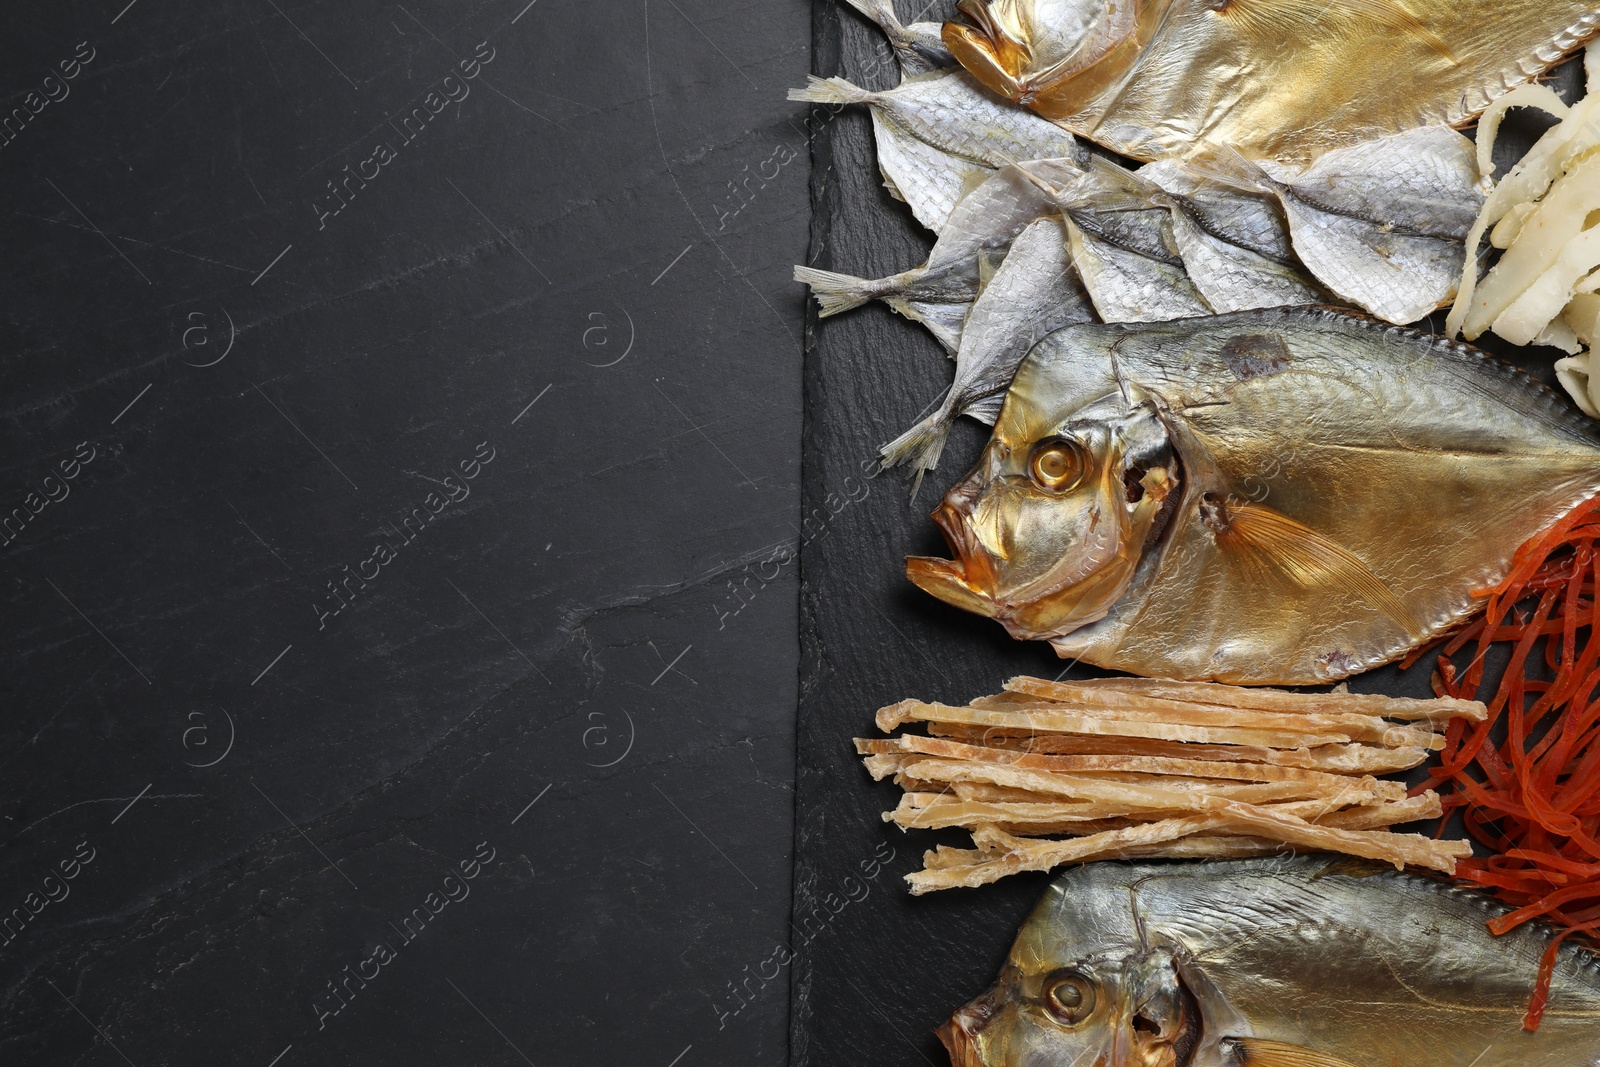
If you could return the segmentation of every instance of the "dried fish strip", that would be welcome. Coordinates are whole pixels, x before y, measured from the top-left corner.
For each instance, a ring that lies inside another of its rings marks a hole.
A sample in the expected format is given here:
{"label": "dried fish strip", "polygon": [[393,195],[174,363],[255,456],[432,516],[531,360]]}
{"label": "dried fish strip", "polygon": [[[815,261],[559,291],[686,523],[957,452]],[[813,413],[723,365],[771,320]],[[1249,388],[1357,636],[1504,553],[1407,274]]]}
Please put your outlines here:
{"label": "dried fish strip", "polygon": [[892,777],[906,792],[884,819],[906,829],[966,829],[973,834],[975,850],[942,847],[925,854],[925,869],[907,877],[913,893],[985,884],[1010,874],[1109,858],[1232,858],[1298,850],[1328,851],[1448,872],[1471,853],[1468,844],[1394,832],[1391,827],[1441,815],[1441,799],[1431,791],[1410,797],[1403,783],[1374,776],[1421,764],[1452,720],[1483,721],[1487,709],[1471,700],[1416,701],[1337,692],[1307,693],[1131,679],[1065,683],[1017,677],[1000,693],[960,707],[910,700],[881,709],[876,720],[885,733],[919,721],[931,731],[855,742],[874,778]]}

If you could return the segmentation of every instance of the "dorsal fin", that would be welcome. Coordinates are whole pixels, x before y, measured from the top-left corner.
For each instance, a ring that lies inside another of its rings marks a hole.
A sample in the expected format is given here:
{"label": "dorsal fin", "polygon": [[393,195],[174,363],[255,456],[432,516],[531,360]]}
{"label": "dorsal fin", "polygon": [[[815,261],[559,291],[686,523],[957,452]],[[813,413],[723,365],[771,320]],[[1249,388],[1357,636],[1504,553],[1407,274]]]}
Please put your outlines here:
{"label": "dorsal fin", "polygon": [[1207,502],[1206,522],[1214,529],[1219,545],[1247,554],[1280,577],[1303,589],[1336,587],[1345,589],[1399,624],[1413,639],[1420,640],[1426,633],[1392,589],[1358,556],[1331,538],[1267,506],[1249,502]]}

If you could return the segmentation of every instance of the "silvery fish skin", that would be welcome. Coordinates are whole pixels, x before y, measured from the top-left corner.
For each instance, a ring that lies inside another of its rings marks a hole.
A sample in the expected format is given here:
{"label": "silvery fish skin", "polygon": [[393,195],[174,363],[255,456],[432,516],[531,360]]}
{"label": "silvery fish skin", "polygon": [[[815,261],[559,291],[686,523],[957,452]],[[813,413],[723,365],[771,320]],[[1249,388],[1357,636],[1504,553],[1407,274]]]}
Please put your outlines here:
{"label": "silvery fish skin", "polygon": [[1108,322],[1154,322],[1208,314],[1211,310],[1189,276],[1172,238],[1169,212],[1156,205],[1098,205],[1092,197],[1078,199],[1071,195],[1058,200],[1066,216],[1073,257],[1101,318]]}
{"label": "silvery fish skin", "polygon": [[892,0],[843,0],[850,6],[875,23],[888,39],[905,77],[910,77],[955,66],[956,62],[942,41],[942,27],[939,23],[918,22],[907,25],[901,22],[894,9]]}
{"label": "silvery fish skin", "polygon": [[1264,198],[1243,191],[1228,195],[1184,174],[1180,168],[1158,161],[1129,176],[1150,185],[1156,191],[1145,195],[1169,208],[1173,240],[1191,281],[1212,310],[1219,314],[1263,308],[1331,302],[1329,293],[1309,275],[1294,256],[1287,218]]}
{"label": "silvery fish skin", "polygon": [[1287,218],[1273,193],[1257,189],[1242,189],[1236,184],[1214,181],[1174,160],[1162,160],[1138,169],[1138,176],[1183,201],[1186,206],[1200,218],[1207,231],[1280,264],[1293,265],[1298,263]]}
{"label": "silvery fish skin", "polygon": [[860,88],[844,79],[809,77],[807,87],[789,91],[790,100],[830,105],[865,104],[873,110],[879,149],[879,163],[891,188],[899,192],[922,223],[938,233],[971,182],[973,168],[994,170],[1018,160],[1084,158],[1084,151],[1072,135],[1060,127],[994,96],[963,70],[938,71],[906,79],[894,89],[877,92]]}
{"label": "silvery fish skin", "polygon": [[1024,924],[994,987],[964,1007],[939,1031],[955,1067],[1593,1067],[1600,1064],[1600,958],[1569,943],[1560,950],[1548,1010],[1537,1033],[1523,1032],[1520,1022],[1551,931],[1534,923],[1494,938],[1484,922],[1509,910],[1476,891],[1363,863],[1308,857],[1152,864],[1094,863],[1074,869],[1055,881]]}
{"label": "silvery fish skin", "polygon": [[[883,279],[869,280],[803,266],[795,268],[795,279],[809,285],[825,318],[872,300],[883,300],[899,313],[926,326],[953,356],[960,350],[965,320],[992,268],[999,266],[1013,240],[1032,222],[1055,211],[1054,204],[1030,176],[1009,165],[991,174],[959,203],[923,266]],[[1030,167],[1054,181],[1073,182],[1081,175],[1073,160],[1039,160]]]}
{"label": "silvery fish skin", "polygon": [[934,516],[958,558],[908,560],[908,577],[944,601],[1000,621],[1017,638],[1049,640],[1061,656],[1145,676],[1264,685],[1334,682],[1391,661],[1467,619],[1480,605],[1471,594],[1505,578],[1515,549],[1600,492],[1600,437],[1580,415],[1548,389],[1469,347],[1320,307],[1251,312],[1173,323],[1069,327],[1035,346],[1016,375],[990,442],[972,474],[950,491]]}
{"label": "silvery fish skin", "polygon": [[1465,239],[1484,203],[1473,144],[1461,134],[1439,126],[1415,130],[1329,153],[1303,171],[1270,165],[1256,166],[1229,149],[1205,146],[1193,158],[1192,165],[1219,174],[1231,173],[1240,184],[1277,195],[1287,215],[1296,254],[1310,272],[1333,292],[1384,320],[1398,324],[1413,323],[1454,299],[1466,260]]}
{"label": "silvery fish skin", "polygon": [[964,21],[947,22],[943,37],[953,55],[988,87],[1123,155],[1146,161],[1185,153],[1204,140],[1233,146],[1250,158],[1304,164],[1327,151],[1418,127],[1464,125],[1505,92],[1533,80],[1600,30],[1600,5],[1593,0],[960,0]]}
{"label": "silvery fish skin", "polygon": [[909,463],[915,471],[918,486],[923,473],[936,468],[953,420],[965,414],[992,425],[1018,366],[1036,342],[1070,324],[1095,321],[1094,307],[1071,259],[1063,221],[1058,215],[1035,220],[1016,238],[1004,260],[973,305],[964,325],[955,378],[938,409],[881,450],[885,468]]}

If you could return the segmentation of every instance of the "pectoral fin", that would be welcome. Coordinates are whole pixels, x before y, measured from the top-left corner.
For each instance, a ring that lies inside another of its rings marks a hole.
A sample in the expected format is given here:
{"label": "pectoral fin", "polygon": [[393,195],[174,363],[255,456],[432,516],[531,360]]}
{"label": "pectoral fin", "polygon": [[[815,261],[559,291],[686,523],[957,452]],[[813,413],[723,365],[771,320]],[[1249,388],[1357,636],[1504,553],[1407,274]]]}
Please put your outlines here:
{"label": "pectoral fin", "polygon": [[1228,0],[1217,8],[1219,15],[1232,18],[1255,32],[1282,40],[1306,39],[1318,32],[1327,32],[1325,27],[1319,31],[1317,23],[1342,16],[1360,18],[1414,36],[1454,64],[1457,60],[1448,46],[1399,0]]}
{"label": "pectoral fin", "polygon": [[1341,589],[1353,594],[1401,625],[1413,639],[1420,640],[1425,636],[1423,630],[1394,591],[1358,556],[1332,539],[1264,505],[1210,500],[1203,507],[1203,518],[1214,531],[1220,545],[1246,554],[1294,585],[1304,589]]}
{"label": "pectoral fin", "polygon": [[1228,1041],[1238,1050],[1241,1067],[1357,1067],[1348,1062],[1301,1046],[1254,1038],[1238,1038]]}

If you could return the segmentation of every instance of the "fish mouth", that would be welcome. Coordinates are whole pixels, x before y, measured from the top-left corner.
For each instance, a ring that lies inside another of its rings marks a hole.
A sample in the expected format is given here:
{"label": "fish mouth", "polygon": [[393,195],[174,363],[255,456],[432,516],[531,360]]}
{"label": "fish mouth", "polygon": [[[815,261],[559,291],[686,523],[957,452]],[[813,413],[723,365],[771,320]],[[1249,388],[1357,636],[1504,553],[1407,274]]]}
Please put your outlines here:
{"label": "fish mouth", "polygon": [[970,531],[961,513],[947,501],[934,510],[931,517],[941,531],[954,558],[908,557],[906,565],[907,577],[923,591],[950,605],[989,618],[997,618],[1001,609],[993,593],[995,577],[991,561]]}

